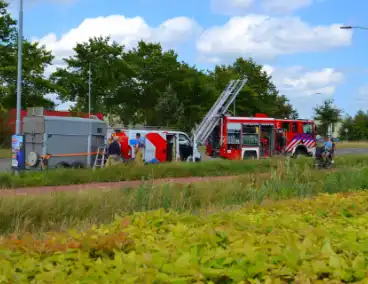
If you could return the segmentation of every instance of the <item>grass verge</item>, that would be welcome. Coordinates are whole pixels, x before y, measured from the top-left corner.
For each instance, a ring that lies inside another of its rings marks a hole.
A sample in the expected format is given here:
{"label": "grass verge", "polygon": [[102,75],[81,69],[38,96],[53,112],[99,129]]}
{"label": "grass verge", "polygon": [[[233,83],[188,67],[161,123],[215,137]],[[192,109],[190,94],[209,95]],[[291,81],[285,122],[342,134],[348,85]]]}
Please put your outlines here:
{"label": "grass verge", "polygon": [[0,159],[11,158],[11,149],[6,149],[0,148]]}
{"label": "grass verge", "polygon": [[[29,187],[52,186],[79,184],[87,184],[95,182],[108,182],[138,180],[146,180],[164,178],[187,177],[225,176],[232,175],[242,175],[248,173],[258,173],[269,172],[274,169],[278,168],[280,160],[286,160],[284,159],[274,159],[252,160],[240,161],[216,160],[199,163],[174,163],[140,166],[129,164],[94,171],[87,169],[77,169],[53,170],[41,172],[25,173],[19,176],[13,176],[9,174],[0,174],[0,188],[14,188]],[[368,155],[364,155],[356,156],[345,156],[337,157],[336,162],[337,166],[368,166]],[[292,166],[305,166],[310,168],[314,166],[314,162],[312,158],[307,158],[303,159],[286,159]]]}
{"label": "grass verge", "polygon": [[174,184],[158,185],[153,185],[147,182],[137,189],[115,189],[108,191],[87,190],[78,192],[62,192],[31,196],[6,196],[0,197],[0,233],[4,234],[29,231],[34,233],[38,233],[51,230],[58,231],[72,227],[83,228],[91,224],[110,223],[116,215],[124,215],[139,211],[147,211],[162,208],[175,210],[179,212],[189,211],[196,214],[202,210],[220,209],[252,203],[260,204],[267,200],[279,200],[283,199],[312,197],[322,193],[328,193],[349,192],[351,188],[358,189],[368,189],[368,167],[348,167],[333,171],[319,171],[311,170],[305,166],[295,166],[288,163],[279,162],[278,169],[268,173],[258,174],[249,174],[230,181],[212,183],[208,182],[195,184],[181,185]]}
{"label": "grass verge", "polygon": [[162,210],[138,213],[122,218],[116,218],[113,223],[98,228],[94,227],[83,234],[75,230],[67,234],[48,234],[40,241],[32,236],[5,238],[0,241],[2,260],[2,278],[4,282],[15,283],[119,283],[123,278],[125,283],[353,283],[363,283],[368,274],[368,235],[366,229],[368,218],[368,194],[364,192],[347,195],[323,195],[313,200],[290,200],[228,211],[220,211],[199,216]]}
{"label": "grass verge", "polygon": [[368,141],[357,141],[347,142],[341,141],[343,142],[336,142],[336,147],[339,149],[364,149],[368,148]]}

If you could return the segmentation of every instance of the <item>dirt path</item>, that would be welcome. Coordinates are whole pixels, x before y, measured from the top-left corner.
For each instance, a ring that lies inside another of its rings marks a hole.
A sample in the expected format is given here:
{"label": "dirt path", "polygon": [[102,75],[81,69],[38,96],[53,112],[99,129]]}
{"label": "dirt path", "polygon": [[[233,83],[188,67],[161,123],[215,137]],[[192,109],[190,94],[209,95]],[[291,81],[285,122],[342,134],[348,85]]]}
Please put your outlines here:
{"label": "dirt path", "polygon": [[160,184],[170,183],[183,184],[193,183],[208,182],[213,182],[233,179],[238,177],[234,176],[224,176],[220,177],[196,177],[174,178],[161,179],[146,181],[133,181],[111,182],[95,183],[74,185],[56,186],[33,187],[13,189],[5,189],[0,191],[0,196],[12,196],[42,194],[57,192],[65,192],[96,189],[97,190],[105,190],[127,188],[131,187],[136,188],[144,183],[155,184],[155,185]]}

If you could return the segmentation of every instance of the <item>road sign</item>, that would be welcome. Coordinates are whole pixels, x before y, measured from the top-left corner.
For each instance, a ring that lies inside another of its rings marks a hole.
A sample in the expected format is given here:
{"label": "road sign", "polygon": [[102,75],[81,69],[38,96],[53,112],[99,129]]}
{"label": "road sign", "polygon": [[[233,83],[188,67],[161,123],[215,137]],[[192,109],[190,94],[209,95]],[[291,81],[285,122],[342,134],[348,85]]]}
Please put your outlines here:
{"label": "road sign", "polygon": [[344,129],[345,133],[348,133],[349,130],[346,128]]}

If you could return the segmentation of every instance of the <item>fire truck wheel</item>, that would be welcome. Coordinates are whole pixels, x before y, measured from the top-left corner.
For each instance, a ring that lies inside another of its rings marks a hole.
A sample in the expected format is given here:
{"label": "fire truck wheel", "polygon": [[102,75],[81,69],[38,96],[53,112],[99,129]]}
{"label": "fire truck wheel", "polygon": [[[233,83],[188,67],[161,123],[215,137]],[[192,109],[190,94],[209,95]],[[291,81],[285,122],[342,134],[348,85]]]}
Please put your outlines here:
{"label": "fire truck wheel", "polygon": [[71,167],[75,169],[80,168],[84,168],[84,164],[80,162],[75,162],[71,164]]}
{"label": "fire truck wheel", "polygon": [[[186,162],[193,162],[193,158],[194,157],[190,156],[186,159]],[[201,160],[202,159],[196,158],[195,157],[195,162],[200,162]]]}
{"label": "fire truck wheel", "polygon": [[58,162],[60,163],[56,164],[55,168],[69,168],[70,166],[68,163],[64,162]]}
{"label": "fire truck wheel", "polygon": [[297,158],[301,156],[308,156],[308,154],[306,150],[302,148],[298,148],[300,149],[296,149],[294,156]]}

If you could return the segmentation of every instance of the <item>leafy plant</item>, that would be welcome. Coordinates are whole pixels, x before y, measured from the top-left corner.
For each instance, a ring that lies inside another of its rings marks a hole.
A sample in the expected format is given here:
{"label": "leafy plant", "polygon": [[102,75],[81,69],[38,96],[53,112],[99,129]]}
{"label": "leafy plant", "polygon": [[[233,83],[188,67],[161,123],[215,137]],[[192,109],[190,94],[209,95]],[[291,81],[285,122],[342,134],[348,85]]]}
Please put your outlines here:
{"label": "leafy plant", "polygon": [[4,238],[1,242],[2,281],[9,282],[71,283],[77,282],[116,283],[124,279],[124,283],[310,283],[349,283],[363,281],[368,277],[367,249],[368,237],[366,230],[368,202],[368,195],[365,191],[347,194],[321,195],[314,199],[273,202],[236,209],[198,215],[160,210],[133,214],[123,218],[117,217],[113,223],[94,228],[85,232],[71,231],[68,237],[65,233],[48,235],[42,240],[38,241],[29,235],[16,238]]}

